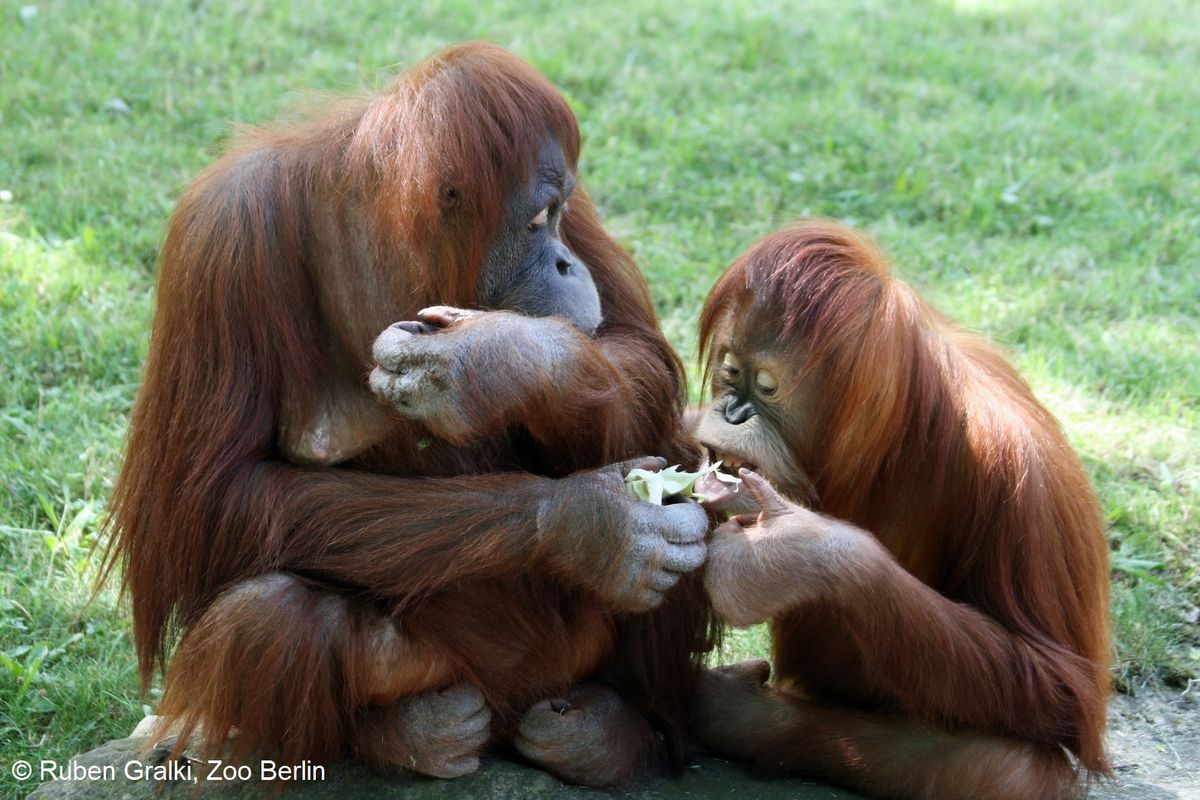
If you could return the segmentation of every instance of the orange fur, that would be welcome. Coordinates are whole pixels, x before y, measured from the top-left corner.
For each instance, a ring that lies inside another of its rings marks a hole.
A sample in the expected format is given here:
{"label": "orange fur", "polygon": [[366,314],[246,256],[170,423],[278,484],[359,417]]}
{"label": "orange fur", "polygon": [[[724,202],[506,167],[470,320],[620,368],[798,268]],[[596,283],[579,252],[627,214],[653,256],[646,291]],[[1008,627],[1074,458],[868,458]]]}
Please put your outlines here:
{"label": "orange fur", "polygon": [[[711,365],[717,330],[731,318],[773,340],[798,382],[811,388],[815,404],[811,440],[786,442],[811,484],[813,496],[793,499],[872,534],[890,554],[891,565],[847,604],[815,603],[772,620],[774,659],[781,685],[805,692],[814,701],[880,711],[930,723],[946,731],[971,731],[1032,744],[1051,759],[1064,747],[1086,771],[1108,772],[1103,747],[1109,659],[1107,550],[1098,505],[1082,466],[1052,415],[1036,401],[1024,380],[992,347],[956,327],[895,276],[878,250],[857,233],[830,221],[806,221],[761,239],[718,280],[701,316],[701,343]],[[802,733],[815,725],[827,740],[838,724],[835,713],[826,726],[818,709],[789,733],[761,743],[758,762],[789,762],[869,788],[834,751]],[[1008,768],[998,751],[988,785],[994,789]],[[961,785],[911,796],[952,797]],[[1046,772],[1060,788],[1069,769]]]}
{"label": "orange fur", "polygon": [[[145,377],[133,412],[124,464],[114,492],[106,572],[119,567],[132,607],[141,677],[146,685],[183,635],[166,683],[162,712],[204,730],[212,750],[236,727],[242,751],[278,752],[289,759],[357,754],[378,761],[387,710],[369,709],[370,628],[389,616],[440,665],[438,674],[479,684],[506,729],[525,705],[560,691],[602,666],[665,734],[677,767],[683,755],[682,725],[707,624],[702,589],[688,579],[657,612],[637,617],[610,613],[582,590],[569,589],[540,571],[533,514],[551,478],[652,452],[683,462],[694,457],[678,425],[684,383],[680,364],[660,332],[645,281],[630,257],[604,232],[585,193],[578,189],[562,222],[562,239],[589,267],[600,293],[606,325],[584,347],[579,385],[546,385],[528,427],[499,430],[468,447],[438,440],[426,447],[423,426],[395,418],[381,443],[339,467],[304,467],[282,460],[277,435],[284,405],[311,411],[324,386],[365,393],[371,343],[380,330],[436,302],[471,307],[479,269],[511,186],[526,179],[547,132],[557,137],[573,169],[580,149],[577,123],[561,95],[529,65],[490,44],[456,46],[412,69],[381,95],[346,102],[312,120],[249,132],[186,190],[172,217],[161,255],[158,301]],[[245,580],[271,573],[293,578],[251,605],[235,595]]]}

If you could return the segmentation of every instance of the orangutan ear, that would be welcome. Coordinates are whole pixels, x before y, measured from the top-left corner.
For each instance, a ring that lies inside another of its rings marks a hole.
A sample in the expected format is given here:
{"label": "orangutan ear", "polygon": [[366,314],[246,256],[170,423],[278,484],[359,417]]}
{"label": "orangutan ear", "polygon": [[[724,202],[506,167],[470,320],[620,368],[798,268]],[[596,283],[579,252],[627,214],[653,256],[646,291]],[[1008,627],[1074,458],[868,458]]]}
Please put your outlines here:
{"label": "orangutan ear", "polygon": [[458,211],[462,202],[461,191],[458,187],[450,183],[444,183],[439,191],[439,205],[442,217],[445,218],[449,217]]}

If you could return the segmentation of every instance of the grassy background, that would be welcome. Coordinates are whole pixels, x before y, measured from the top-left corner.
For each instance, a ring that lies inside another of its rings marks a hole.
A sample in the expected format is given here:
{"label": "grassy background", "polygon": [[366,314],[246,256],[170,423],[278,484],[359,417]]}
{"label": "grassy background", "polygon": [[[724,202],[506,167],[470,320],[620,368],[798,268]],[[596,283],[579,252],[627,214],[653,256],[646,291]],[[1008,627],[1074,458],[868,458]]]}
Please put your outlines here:
{"label": "grassy background", "polygon": [[[379,86],[396,70],[456,39],[488,37],[529,58],[563,89],[579,116],[586,139],[581,173],[610,225],[645,267],[669,335],[693,361],[697,309],[715,276],[754,239],[804,212],[836,216],[867,228],[894,256],[903,274],[948,312],[1005,345],[1084,456],[1103,500],[1114,557],[1115,674],[1126,688],[1153,680],[1179,684],[1200,672],[1196,618],[1200,592],[1200,215],[1199,6],[1183,2],[919,2],[897,7],[883,0],[704,3],[670,0],[580,10],[562,3],[295,2],[286,9],[242,2],[141,4],[99,1],[0,7],[0,331],[0,798],[18,795],[6,768],[14,758],[59,758],[126,733],[142,714],[128,627],[110,591],[86,606],[93,568],[87,557],[110,490],[146,344],[156,246],[174,198],[238,121],[259,122],[304,99],[306,89],[341,92]],[[761,629],[731,639],[730,658],[762,651]]]}

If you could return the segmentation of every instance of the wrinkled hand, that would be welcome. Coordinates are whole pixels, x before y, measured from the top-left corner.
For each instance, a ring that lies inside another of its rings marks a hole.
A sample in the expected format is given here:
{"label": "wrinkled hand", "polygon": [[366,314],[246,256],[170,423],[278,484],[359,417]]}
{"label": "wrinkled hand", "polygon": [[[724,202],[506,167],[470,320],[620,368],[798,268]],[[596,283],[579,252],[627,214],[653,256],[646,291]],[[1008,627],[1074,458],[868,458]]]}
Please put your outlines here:
{"label": "wrinkled hand", "polygon": [[835,599],[850,589],[872,569],[881,550],[872,536],[850,525],[818,514],[783,497],[759,474],[743,468],[739,472],[743,485],[760,509],[758,514],[738,514],[712,531],[708,563],[705,572],[705,585],[718,617],[738,627],[761,623],[788,610],[819,599]]}
{"label": "wrinkled hand", "polygon": [[489,740],[491,714],[484,702],[483,696],[476,687],[463,683],[441,691],[431,691],[403,699],[395,722],[409,752],[410,763],[402,765],[422,774],[442,778],[460,777],[476,771],[480,765],[479,753]]}
{"label": "wrinkled hand", "polygon": [[536,397],[537,393],[570,380],[573,367],[573,345],[579,335],[566,323],[556,318],[532,318],[509,312],[467,310],[438,305],[418,311],[418,320],[395,323],[380,334],[372,346],[376,364],[368,381],[373,392],[403,416],[423,422],[437,436],[459,443],[501,429],[513,414]]}
{"label": "wrinkled hand", "polygon": [[653,457],[632,460],[593,471],[577,473],[557,481],[553,493],[539,506],[537,527],[553,569],[569,580],[589,588],[619,611],[643,612],[656,608],[682,575],[697,569],[705,562],[708,521],[704,510],[695,502],[683,501],[661,506],[632,498],[625,488],[624,477],[632,468],[660,469],[666,465],[665,459]]}
{"label": "wrinkled hand", "polygon": [[540,701],[527,710],[520,722],[514,745],[521,754],[538,766],[570,782],[587,786],[604,787],[617,785],[637,768],[640,755],[638,749],[649,733],[647,723],[609,687],[586,683],[564,696]]}

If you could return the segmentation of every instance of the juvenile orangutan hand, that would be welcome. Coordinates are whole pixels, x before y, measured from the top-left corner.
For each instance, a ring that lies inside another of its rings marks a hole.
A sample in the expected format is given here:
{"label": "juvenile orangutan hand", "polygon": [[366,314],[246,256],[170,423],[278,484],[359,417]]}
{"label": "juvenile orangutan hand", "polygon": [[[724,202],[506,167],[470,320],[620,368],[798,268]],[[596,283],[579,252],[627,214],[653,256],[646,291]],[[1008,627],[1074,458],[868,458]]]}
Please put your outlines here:
{"label": "juvenile orangutan hand", "polygon": [[882,549],[872,536],[850,525],[818,514],[784,498],[760,475],[744,468],[738,471],[744,486],[761,510],[756,514],[738,514],[715,529],[711,535],[704,582],[718,616],[732,625],[745,626],[760,623],[791,609],[819,599],[833,599],[850,590],[871,571]]}

